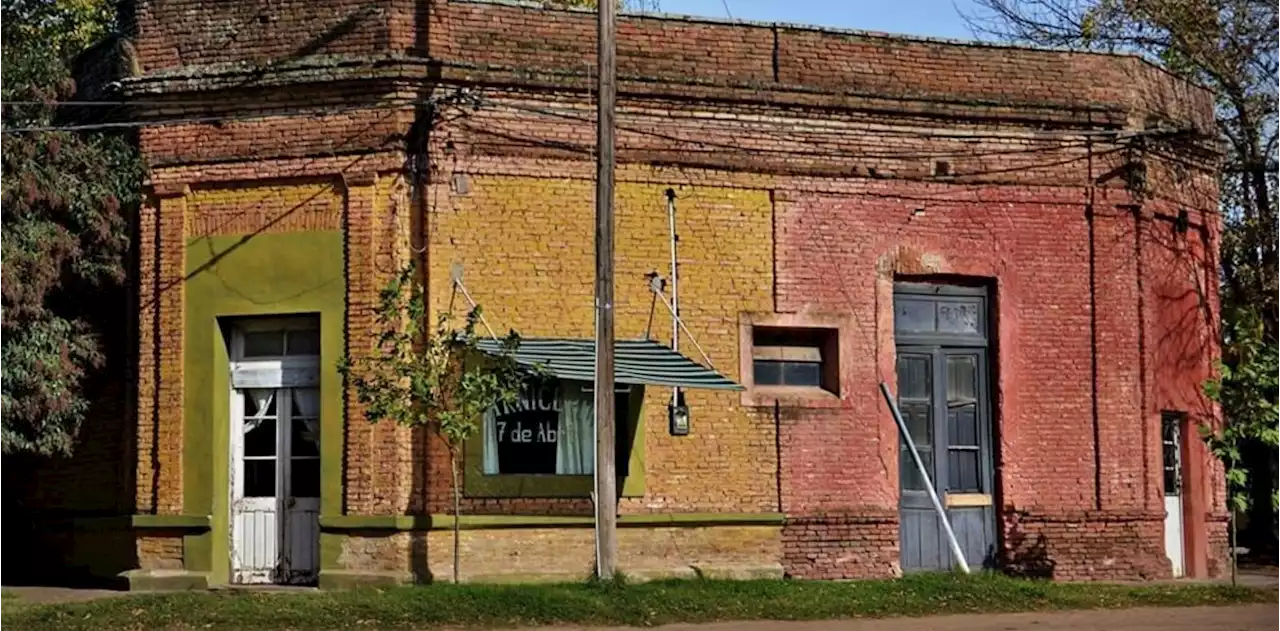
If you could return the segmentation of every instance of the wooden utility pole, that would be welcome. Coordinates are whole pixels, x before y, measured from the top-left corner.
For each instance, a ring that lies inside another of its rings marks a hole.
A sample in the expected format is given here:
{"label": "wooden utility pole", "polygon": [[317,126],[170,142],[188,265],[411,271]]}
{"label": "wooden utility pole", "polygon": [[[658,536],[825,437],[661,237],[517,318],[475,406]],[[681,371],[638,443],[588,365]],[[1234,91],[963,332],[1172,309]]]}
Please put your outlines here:
{"label": "wooden utility pole", "polygon": [[595,509],[597,577],[608,581],[615,576],[617,543],[616,531],[617,506],[615,459],[614,324],[614,156],[615,78],[615,37],[616,5],[614,0],[601,0],[598,4],[598,56],[596,230],[595,238],[596,260],[595,295],[596,316],[594,400],[596,441],[595,482]]}

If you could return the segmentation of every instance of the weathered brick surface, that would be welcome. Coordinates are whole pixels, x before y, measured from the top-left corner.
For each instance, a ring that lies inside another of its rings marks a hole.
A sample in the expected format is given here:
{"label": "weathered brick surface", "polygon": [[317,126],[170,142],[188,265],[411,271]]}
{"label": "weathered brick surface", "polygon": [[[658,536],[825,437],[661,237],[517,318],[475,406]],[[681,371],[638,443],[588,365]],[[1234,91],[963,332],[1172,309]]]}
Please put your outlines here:
{"label": "weathered brick surface", "polygon": [[[789,522],[775,544],[760,543],[749,556],[779,560],[797,577],[840,578],[897,574],[897,431],[875,387],[894,382],[892,293],[895,277],[966,278],[992,283],[997,485],[1003,547],[1011,559],[1041,549],[1061,579],[1166,575],[1161,533],[1160,410],[1183,410],[1197,423],[1220,420],[1198,389],[1216,357],[1216,191],[1209,162],[1178,166],[1104,132],[1142,132],[1149,124],[1209,130],[1211,97],[1134,58],[946,43],[790,27],[635,17],[621,22],[616,314],[620,338],[643,333],[651,304],[642,275],[668,266],[664,189],[679,192],[683,314],[718,370],[738,378],[740,313],[837,314],[850,320],[839,402],[821,409],[743,407],[737,394],[690,392],[694,432],[686,438],[667,435],[663,389],[645,395],[645,494],[622,502],[622,512],[786,512]],[[130,94],[173,102],[139,115],[192,118],[233,114],[236,119],[149,127],[140,136],[156,192],[140,216],[137,511],[177,512],[181,505],[181,289],[172,290],[187,236],[271,230],[345,229],[349,351],[368,352],[376,290],[405,261],[422,258],[432,310],[448,306],[450,266],[462,263],[468,288],[496,327],[532,336],[591,335],[593,105],[581,96],[595,54],[591,15],[462,1],[280,4],[154,0],[138,3],[137,48],[144,76],[129,81]],[[355,515],[450,511],[449,463],[439,441],[387,425],[370,426],[349,394],[344,442],[344,511]],[[475,574],[545,568],[584,573],[590,565],[589,531],[467,532]],[[1192,571],[1220,572],[1222,472],[1194,439],[1186,452]],[[431,549],[431,572],[444,575],[434,534],[353,535],[344,551],[345,568],[409,569],[414,546]],[[589,514],[587,499],[465,499],[470,514]],[[411,101],[476,88],[486,96],[478,108],[442,106],[434,123]],[[683,558],[682,553],[623,540],[634,559]],[[171,563],[173,551],[140,539],[142,563]],[[651,333],[669,340],[669,321],[659,309]],[[1192,229],[1178,234],[1171,219],[1189,209]],[[1134,186],[1135,160],[1145,165],[1146,187]],[[530,540],[542,541],[547,553],[520,552]],[[453,176],[466,176],[470,193],[453,190]]]}
{"label": "weathered brick surface", "polygon": [[[777,566],[782,552],[779,527],[755,526],[675,528],[624,528],[619,531],[619,567],[637,577],[688,576],[698,572],[764,571]],[[460,579],[465,580],[579,580],[594,572],[593,530],[581,528],[561,529],[463,530],[460,539]],[[344,541],[339,563],[344,568],[365,571],[399,572],[419,580],[452,580],[452,532],[436,530],[428,533],[354,534]]]}
{"label": "weathered brick surface", "polygon": [[137,508],[139,512],[176,514],[182,511],[183,383],[177,376],[182,374],[184,324],[185,222],[187,186],[182,185],[156,188],[141,210],[139,255],[141,270],[139,276],[140,311],[138,338],[140,342],[138,364],[138,425]]}
{"label": "weathered brick surface", "polygon": [[158,533],[137,534],[137,556],[140,569],[149,570],[183,570],[183,540],[181,532],[160,532]]}
{"label": "weathered brick surface", "polygon": [[783,530],[783,563],[789,575],[810,579],[882,578],[898,576],[902,573],[899,558],[898,517],[896,512],[870,507],[844,514],[823,514],[789,519]]}
{"label": "weathered brick surface", "polygon": [[193,190],[188,206],[186,233],[188,237],[208,236],[226,234],[249,234],[277,232],[338,230],[342,228],[342,200],[341,185],[331,180],[316,182],[300,182],[283,185],[233,188],[212,187]]}
{"label": "weathered brick surface", "polygon": [[1010,572],[1037,577],[1049,577],[1061,580],[1121,580],[1169,578],[1171,569],[1163,544],[1164,513],[1074,511],[1045,515],[1006,511],[1002,525],[1005,544],[1003,564]]}

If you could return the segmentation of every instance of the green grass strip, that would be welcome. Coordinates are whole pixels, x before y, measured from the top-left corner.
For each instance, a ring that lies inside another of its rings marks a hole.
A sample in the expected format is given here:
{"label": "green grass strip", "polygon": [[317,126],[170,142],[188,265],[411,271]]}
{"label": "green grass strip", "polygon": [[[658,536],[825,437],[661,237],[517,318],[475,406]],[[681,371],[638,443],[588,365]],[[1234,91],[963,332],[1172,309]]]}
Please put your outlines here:
{"label": "green grass strip", "polygon": [[151,594],[103,599],[87,603],[15,606],[7,600],[2,621],[6,629],[95,629],[420,629],[440,627],[507,627],[561,624],[650,626],[659,624],[759,619],[796,620],[1050,610],[1219,605],[1278,601],[1275,592],[1208,584],[1166,584],[1138,585],[1063,583],[1019,580],[999,575],[919,574],[896,580],[846,582],[673,580],[638,584],[470,585],[441,584],[339,592],[279,593],[232,591]]}

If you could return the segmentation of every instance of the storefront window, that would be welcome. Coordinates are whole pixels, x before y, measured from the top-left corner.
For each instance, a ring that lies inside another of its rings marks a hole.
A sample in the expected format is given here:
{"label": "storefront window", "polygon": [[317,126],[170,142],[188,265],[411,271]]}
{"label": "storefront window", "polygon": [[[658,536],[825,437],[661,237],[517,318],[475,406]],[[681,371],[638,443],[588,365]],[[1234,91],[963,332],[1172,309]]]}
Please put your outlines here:
{"label": "storefront window", "polygon": [[[483,423],[483,471],[485,475],[533,474],[538,475],[590,475],[594,472],[595,450],[593,395],[590,385],[582,382],[548,380],[529,384],[514,403],[497,405],[485,415]],[[623,437],[629,416],[629,387],[616,390],[619,445],[624,445]]]}

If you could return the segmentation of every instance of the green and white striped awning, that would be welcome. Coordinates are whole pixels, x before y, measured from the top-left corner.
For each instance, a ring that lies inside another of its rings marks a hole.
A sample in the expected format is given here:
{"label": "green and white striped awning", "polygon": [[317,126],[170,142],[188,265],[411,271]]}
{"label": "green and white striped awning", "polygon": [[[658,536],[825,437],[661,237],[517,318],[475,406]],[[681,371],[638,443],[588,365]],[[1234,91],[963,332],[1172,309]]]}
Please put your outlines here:
{"label": "green and white striped awning", "polygon": [[[650,340],[615,340],[615,382],[622,384],[729,390],[744,390],[742,386],[710,368],[704,366],[658,342]],[[542,370],[560,379],[590,382],[594,380],[595,352],[595,340],[544,338],[524,338],[514,354],[517,363],[528,366],[540,366]],[[479,348],[486,353],[496,354],[503,348],[498,340],[485,339],[478,342]]]}

